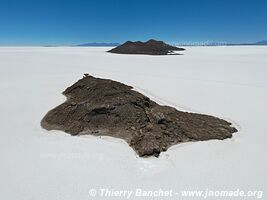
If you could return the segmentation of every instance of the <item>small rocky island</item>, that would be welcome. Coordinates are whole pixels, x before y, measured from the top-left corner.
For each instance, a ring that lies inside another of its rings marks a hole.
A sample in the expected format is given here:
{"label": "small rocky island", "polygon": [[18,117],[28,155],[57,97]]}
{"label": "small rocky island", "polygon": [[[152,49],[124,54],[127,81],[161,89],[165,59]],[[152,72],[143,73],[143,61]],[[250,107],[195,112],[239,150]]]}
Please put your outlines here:
{"label": "small rocky island", "polygon": [[222,140],[227,138],[231,138],[233,133],[237,131],[229,122],[212,116],[206,115],[179,111],[172,107],[160,105],[135,90],[130,86],[112,80],[96,78],[85,73],[85,76],[77,82],[66,89],[63,93],[67,98],[65,102],[48,112],[41,122],[41,126],[48,130],[61,130],[74,136],[87,134],[99,136],[110,136],[123,139],[136,151],[139,156],[158,156],[162,151],[166,151],[171,146],[179,143],[217,139]]}
{"label": "small rocky island", "polygon": [[108,51],[108,52],[112,53],[123,54],[137,54],[156,55],[178,55],[180,54],[174,52],[177,51],[183,51],[186,49],[173,46],[169,45],[165,43],[162,41],[157,41],[152,39],[145,42],[138,41],[136,42],[128,41],[123,44]]}

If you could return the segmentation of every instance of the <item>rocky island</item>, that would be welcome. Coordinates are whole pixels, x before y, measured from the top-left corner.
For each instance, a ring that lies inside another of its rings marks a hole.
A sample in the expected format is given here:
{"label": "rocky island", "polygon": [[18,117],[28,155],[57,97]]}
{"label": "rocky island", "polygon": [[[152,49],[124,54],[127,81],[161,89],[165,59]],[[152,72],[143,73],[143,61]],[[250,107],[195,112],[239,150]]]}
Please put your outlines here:
{"label": "rocky island", "polygon": [[222,140],[227,138],[231,138],[233,133],[237,131],[231,124],[231,123],[219,118],[207,115],[180,111],[172,107],[160,105],[135,90],[130,86],[112,80],[96,78],[85,73],[85,76],[74,84],[66,89],[63,93],[67,98],[65,102],[48,112],[41,122],[41,126],[48,130],[61,130],[74,136],[87,134],[99,136],[110,136],[123,139],[134,149],[139,156],[158,156],[162,151],[166,151],[171,146],[179,143],[217,139]]}
{"label": "rocky island", "polygon": [[162,41],[157,41],[152,39],[145,42],[138,41],[136,42],[128,41],[123,44],[112,49],[107,52],[121,54],[138,54],[157,55],[180,55],[174,51],[183,51],[186,49],[173,46],[169,45],[165,43]]}

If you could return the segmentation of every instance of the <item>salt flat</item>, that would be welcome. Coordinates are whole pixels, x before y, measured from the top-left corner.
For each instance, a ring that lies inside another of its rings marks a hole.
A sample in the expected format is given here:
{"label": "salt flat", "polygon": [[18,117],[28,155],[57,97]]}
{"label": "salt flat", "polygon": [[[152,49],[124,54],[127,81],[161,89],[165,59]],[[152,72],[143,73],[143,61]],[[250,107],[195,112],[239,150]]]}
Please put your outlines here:
{"label": "salt flat", "polygon": [[[191,190],[213,189],[218,190],[263,190],[266,196],[267,188],[267,158],[266,154],[267,136],[266,128],[267,114],[267,47],[240,47],[188,47],[183,56],[164,56],[124,55],[105,53],[110,48],[74,47],[0,47],[0,54],[0,128],[0,199],[11,200],[19,199],[24,200],[36,199],[40,200],[53,199],[75,200],[90,199],[89,192],[90,188],[131,189],[139,188],[150,190],[156,189]],[[233,138],[222,141],[209,141],[183,144],[174,146],[167,151],[161,154],[159,158],[138,158],[135,152],[122,140],[105,137],[73,137],[58,131],[45,131],[40,126],[40,121],[47,111],[63,102],[66,98],[60,93],[66,88],[82,77],[83,73],[87,73],[104,78],[110,78],[130,85],[159,103],[174,106],[178,109],[214,115],[233,122],[239,131],[235,133]],[[98,195],[95,199],[101,199]]]}

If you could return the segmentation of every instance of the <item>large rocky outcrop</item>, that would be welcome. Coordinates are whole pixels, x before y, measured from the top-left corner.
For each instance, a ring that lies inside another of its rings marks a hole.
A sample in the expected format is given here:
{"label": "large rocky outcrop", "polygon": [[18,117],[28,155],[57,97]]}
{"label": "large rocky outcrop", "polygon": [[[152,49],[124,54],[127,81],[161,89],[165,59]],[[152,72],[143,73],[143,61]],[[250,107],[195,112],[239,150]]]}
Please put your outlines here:
{"label": "large rocky outcrop", "polygon": [[167,44],[162,41],[158,41],[154,40],[151,39],[150,41],[144,42],[137,41],[137,42],[128,41],[123,44],[108,51],[108,52],[112,53],[125,54],[138,54],[157,55],[178,54],[173,51],[181,51],[185,50],[184,48],[180,48],[173,46]]}
{"label": "large rocky outcrop", "polygon": [[200,141],[214,139],[223,139],[232,137],[232,133],[237,131],[229,122],[215,117],[206,115],[179,111],[172,107],[159,105],[145,96],[135,91],[131,87],[118,82],[106,79],[95,78],[86,74],[82,79],[66,89],[63,93],[67,98],[65,102],[48,112],[41,122],[41,126],[48,130],[61,130],[74,135],[82,135],[86,134],[95,135],[103,135],[116,137],[124,139],[140,156],[149,156],[153,155],[158,156],[160,152],[165,151],[171,146],[180,143],[192,141]]}

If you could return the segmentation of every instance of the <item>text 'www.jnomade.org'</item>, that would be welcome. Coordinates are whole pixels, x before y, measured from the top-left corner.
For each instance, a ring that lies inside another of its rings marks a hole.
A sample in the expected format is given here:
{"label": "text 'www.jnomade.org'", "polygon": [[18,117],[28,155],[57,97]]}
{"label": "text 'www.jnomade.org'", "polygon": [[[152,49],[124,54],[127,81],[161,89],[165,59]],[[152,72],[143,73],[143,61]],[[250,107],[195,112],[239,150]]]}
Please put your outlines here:
{"label": "text 'www.jnomade.org'", "polygon": [[137,188],[133,190],[120,190],[116,189],[104,188],[97,189],[91,188],[89,191],[89,196],[92,197],[100,197],[104,198],[115,197],[126,199],[129,199],[135,197],[140,197],[144,198],[149,197],[159,197],[163,198],[178,197],[201,198],[205,199],[217,197],[226,198],[232,197],[233,198],[237,197],[248,198],[254,197],[254,199],[262,199],[263,197],[263,191],[261,190],[246,191],[238,189],[234,190],[212,190],[208,189],[204,190],[186,190],[176,191],[171,189],[167,190],[160,189],[154,190],[144,190],[140,188]]}

